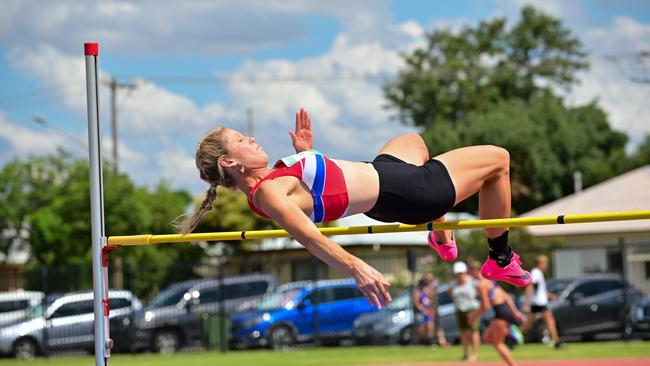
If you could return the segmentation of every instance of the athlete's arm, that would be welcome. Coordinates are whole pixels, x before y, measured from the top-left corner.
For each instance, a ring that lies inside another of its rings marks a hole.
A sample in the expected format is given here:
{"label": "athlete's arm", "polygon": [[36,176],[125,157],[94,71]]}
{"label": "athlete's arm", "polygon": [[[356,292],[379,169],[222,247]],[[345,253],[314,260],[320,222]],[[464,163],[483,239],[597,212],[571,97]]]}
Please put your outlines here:
{"label": "athlete's arm", "polygon": [[530,308],[530,304],[534,288],[533,289],[534,284],[531,282],[526,288],[524,294],[524,301],[522,305],[522,310],[528,312]]}
{"label": "athlete's arm", "polygon": [[292,144],[297,154],[303,151],[307,151],[313,149],[313,137],[311,125],[311,121],[306,111],[302,107],[299,112],[296,112],[295,132],[289,131],[289,133],[292,139]]}
{"label": "athlete's arm", "polygon": [[479,300],[481,301],[481,305],[479,308],[468,315],[468,322],[472,323],[490,308],[490,302],[488,294],[489,289],[485,281],[481,281],[479,285]]}
{"label": "athlete's arm", "polygon": [[272,179],[261,184],[254,197],[263,211],[271,217],[286,230],[311,253],[332,267],[345,272],[354,277],[360,290],[370,303],[380,308],[391,301],[391,297],[387,290],[390,285],[379,272],[358,258],[349,253],[332,240],[324,236],[300,208],[283,193],[283,187]]}
{"label": "athlete's arm", "polygon": [[510,295],[504,290],[505,301],[507,305],[510,309],[515,317],[517,317],[520,321],[524,319],[524,315],[517,308],[512,299]]}
{"label": "athlete's arm", "polygon": [[412,299],[413,303],[416,307],[422,314],[425,314],[429,311],[421,304],[417,288],[412,291]]}

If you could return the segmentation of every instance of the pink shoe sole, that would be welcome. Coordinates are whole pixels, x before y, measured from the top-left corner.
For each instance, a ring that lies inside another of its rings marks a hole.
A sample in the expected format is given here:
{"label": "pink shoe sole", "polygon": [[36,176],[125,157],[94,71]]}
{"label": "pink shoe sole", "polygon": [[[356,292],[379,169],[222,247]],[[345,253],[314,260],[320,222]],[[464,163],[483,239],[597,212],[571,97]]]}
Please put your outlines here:
{"label": "pink shoe sole", "polygon": [[509,264],[503,268],[498,265],[495,260],[488,258],[483,265],[481,269],[481,274],[486,278],[491,280],[507,282],[515,286],[521,287],[529,285],[531,282],[531,277],[529,272],[521,268],[521,261],[519,255],[513,252],[513,256]]}
{"label": "pink shoe sole", "polygon": [[452,238],[449,243],[439,244],[436,240],[435,233],[434,231],[430,231],[427,236],[427,240],[430,247],[436,251],[442,260],[447,261],[452,261],[457,258],[458,252],[454,234],[452,233]]}

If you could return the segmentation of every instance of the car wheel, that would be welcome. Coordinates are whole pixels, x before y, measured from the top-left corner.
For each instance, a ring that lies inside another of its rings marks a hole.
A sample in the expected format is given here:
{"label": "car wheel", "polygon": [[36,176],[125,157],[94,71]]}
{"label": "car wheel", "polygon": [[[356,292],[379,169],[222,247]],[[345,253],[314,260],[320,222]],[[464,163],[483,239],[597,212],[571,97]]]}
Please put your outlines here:
{"label": "car wheel", "polygon": [[177,332],[170,330],[165,330],[156,333],[154,337],[154,351],[160,354],[171,354],[175,353],[178,349],[180,345],[180,338]]}
{"label": "car wheel", "polygon": [[269,335],[269,339],[270,345],[273,349],[285,349],[293,345],[295,341],[293,333],[289,327],[285,326],[279,326],[272,329]]}
{"label": "car wheel", "polygon": [[412,326],[407,326],[401,330],[399,338],[399,343],[402,345],[406,345],[410,344],[413,338],[413,331]]}
{"label": "car wheel", "polygon": [[32,359],[36,357],[37,351],[37,347],[34,341],[27,338],[17,340],[13,347],[14,357],[17,359]]}

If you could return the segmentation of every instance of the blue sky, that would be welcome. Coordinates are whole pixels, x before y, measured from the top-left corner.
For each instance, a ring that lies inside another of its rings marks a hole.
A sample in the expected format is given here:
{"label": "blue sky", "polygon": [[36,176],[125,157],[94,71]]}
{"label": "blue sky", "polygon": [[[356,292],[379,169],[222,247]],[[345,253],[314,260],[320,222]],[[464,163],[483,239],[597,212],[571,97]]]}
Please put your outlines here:
{"label": "blue sky", "polygon": [[[499,15],[514,19],[527,0],[397,1],[164,1],[36,1],[4,0],[0,21],[0,164],[32,154],[47,154],[62,145],[81,157],[87,156],[74,140],[86,141],[85,88],[82,44],[87,41],[99,41],[102,81],[115,76],[120,82],[136,84],[134,91],[118,91],[120,168],[139,184],[153,185],[161,179],[199,195],[205,187],[193,166],[192,152],[199,137],[216,124],[247,130],[247,110],[252,109],[256,138],[274,159],[292,152],[287,131],[293,126],[293,113],[303,105],[314,120],[317,147],[334,157],[368,160],[394,134],[417,131],[391,119],[392,112],[384,110],[380,81],[395,75],[402,65],[399,54],[423,44],[425,33],[439,27],[457,28]],[[568,101],[577,105],[596,99],[607,112],[613,126],[629,134],[631,150],[650,130],[650,86],[632,82],[624,76],[646,76],[648,58],[639,63],[629,56],[650,48],[650,3],[642,1],[576,0],[567,1],[551,0],[536,3],[545,11],[562,19],[584,43],[593,68],[581,75],[581,84],[568,92]],[[100,88],[104,151],[111,151],[108,87]],[[35,113],[48,121],[46,127],[33,122]],[[620,55],[618,66],[604,58],[608,55]],[[271,78],[276,81],[251,81],[251,77]]]}

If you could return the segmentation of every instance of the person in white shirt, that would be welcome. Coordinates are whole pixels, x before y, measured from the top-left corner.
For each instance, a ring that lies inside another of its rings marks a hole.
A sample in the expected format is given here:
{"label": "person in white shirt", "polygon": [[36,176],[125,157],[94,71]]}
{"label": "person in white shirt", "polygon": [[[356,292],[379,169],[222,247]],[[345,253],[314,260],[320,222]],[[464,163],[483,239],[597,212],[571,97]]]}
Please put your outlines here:
{"label": "person in white shirt", "polygon": [[538,314],[542,317],[550,334],[552,345],[559,349],[560,345],[555,319],[552,313],[548,308],[549,299],[554,301],[558,296],[547,291],[544,273],[548,268],[548,259],[545,255],[541,255],[536,258],[536,266],[531,271],[531,284],[526,287],[524,303],[522,307],[524,311],[528,312],[528,316],[525,323],[520,330],[525,333],[531,328]]}
{"label": "person in white shirt", "polygon": [[463,360],[472,361],[476,361],[478,357],[478,352],[480,344],[480,336],[479,331],[481,319],[477,318],[470,322],[467,315],[479,308],[480,304],[478,300],[478,291],[477,284],[472,277],[468,275],[468,267],[463,261],[458,261],[453,264],[453,272],[456,278],[454,286],[448,290],[454,302],[458,327],[460,331],[460,338],[463,348]]}

